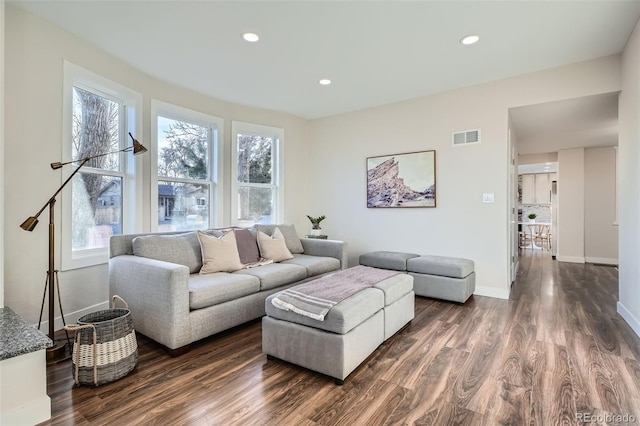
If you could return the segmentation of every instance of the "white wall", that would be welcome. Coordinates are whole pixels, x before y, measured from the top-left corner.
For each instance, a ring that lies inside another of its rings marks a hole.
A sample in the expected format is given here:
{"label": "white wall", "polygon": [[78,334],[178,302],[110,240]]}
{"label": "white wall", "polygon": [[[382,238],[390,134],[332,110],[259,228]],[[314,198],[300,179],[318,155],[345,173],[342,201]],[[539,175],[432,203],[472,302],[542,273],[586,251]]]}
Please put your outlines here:
{"label": "white wall", "polygon": [[560,261],[580,263],[584,263],[584,210],[585,206],[584,199],[584,188],[585,184],[584,175],[584,148],[573,148],[575,149],[559,150],[558,155],[558,173],[557,196],[558,201],[557,246],[557,253],[556,258]]}
{"label": "white wall", "polygon": [[510,281],[514,282],[516,278],[517,274],[519,258],[518,251],[519,247],[518,220],[518,208],[519,204],[518,193],[518,143],[517,136],[513,128],[511,113],[508,116],[508,148],[510,153],[509,164],[509,179],[510,185],[508,189],[508,199],[510,200],[508,205],[509,213],[510,227],[508,232],[510,232],[509,239],[510,243],[509,247],[510,251]]}
{"label": "white wall", "polygon": [[618,227],[614,225],[616,217],[616,151],[614,147],[585,148],[584,155],[584,254],[586,262],[618,265]]}
{"label": "white wall", "polygon": [[640,23],[638,23],[625,48],[622,57],[622,91],[619,98],[619,144],[618,148],[619,198],[618,212],[619,228],[619,293],[618,312],[640,336],[640,171],[638,165],[640,161]]}
{"label": "white wall", "polygon": [[[3,90],[0,91],[0,188],[2,189],[0,192],[0,229],[4,228],[4,194],[7,188],[4,188],[5,177],[4,165],[5,161],[4,148],[5,142],[4,111],[4,60],[4,56],[5,12],[5,4],[4,0],[0,0],[0,86]],[[0,237],[0,307],[4,307],[4,231]]]}
{"label": "white wall", "polygon": [[[5,303],[30,322],[37,323],[47,265],[47,215],[41,216],[41,224],[32,232],[25,232],[18,227],[25,218],[35,213],[61,183],[61,172],[50,170],[49,163],[60,159],[62,148],[62,91],[64,59],[141,93],[143,97],[143,132],[134,136],[144,144],[150,144],[150,104],[152,98],[222,118],[226,121],[223,135],[224,153],[224,199],[230,199],[230,122],[234,120],[285,128],[285,205],[284,220],[295,224],[301,235],[308,229],[307,208],[310,193],[307,174],[308,152],[308,122],[290,115],[247,107],[218,100],[170,85],[143,74],[72,35],[32,15],[7,5],[5,34],[5,102],[12,107],[6,109],[6,174],[4,239],[11,242],[11,250],[5,253]],[[60,283],[66,319],[74,322],[74,317],[104,305],[108,298],[108,269],[105,265],[60,273]],[[145,211],[143,232],[150,227],[150,195],[149,156],[145,156],[143,170]],[[56,249],[60,253],[60,206],[56,211],[57,222]],[[229,224],[231,210],[225,205],[224,224]]]}
{"label": "white wall", "polygon": [[[360,254],[374,250],[391,250],[465,257],[475,260],[477,279],[477,294],[507,298],[509,293],[508,204],[509,155],[507,145],[508,108],[620,90],[619,57],[614,56],[435,95],[317,120],[311,122],[312,158],[310,211],[328,215],[322,227],[331,237],[348,241],[350,264],[356,264]],[[366,157],[425,150],[436,149],[437,167],[437,208],[366,209]],[[451,132],[482,128],[482,143],[463,147],[451,147]],[[482,194],[486,193],[495,193],[495,203],[482,204]]]}
{"label": "white wall", "polygon": [[520,154],[518,157],[518,165],[531,164],[538,164],[550,162],[558,162],[558,157],[557,152],[548,152],[550,153],[528,154]]}

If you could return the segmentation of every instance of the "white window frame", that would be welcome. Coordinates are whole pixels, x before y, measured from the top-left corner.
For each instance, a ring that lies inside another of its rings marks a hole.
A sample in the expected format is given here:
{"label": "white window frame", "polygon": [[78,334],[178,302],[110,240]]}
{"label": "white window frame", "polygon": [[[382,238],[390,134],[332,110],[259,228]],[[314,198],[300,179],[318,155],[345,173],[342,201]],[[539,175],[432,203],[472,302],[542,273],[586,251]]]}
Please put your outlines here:
{"label": "white window frame", "polygon": [[[150,146],[151,162],[151,232],[158,232],[158,181],[170,181],[190,183],[201,183],[206,182],[210,188],[209,197],[210,201],[209,212],[209,227],[217,227],[222,226],[223,209],[221,176],[223,172],[222,142],[224,135],[224,119],[161,101],[151,99],[151,142]],[[208,166],[210,171],[208,180],[172,178],[163,178],[158,175],[158,116],[208,127],[210,131],[210,138],[208,152]]]}
{"label": "white window frame", "polygon": [[[121,149],[130,146],[128,132],[132,133],[136,139],[142,141],[142,95],[124,86],[118,84],[86,69],[64,60],[63,67],[63,102],[62,149],[61,158],[63,162],[72,161],[73,140],[72,136],[73,126],[72,122],[73,112],[73,88],[77,86],[121,103],[124,107],[124,122],[120,123]],[[60,249],[61,270],[65,271],[108,263],[109,247],[76,250],[72,250],[72,188],[69,184],[58,198],[61,208],[61,234]],[[106,171],[100,174],[122,177],[122,233],[133,233],[142,221],[142,197],[136,195],[141,193],[142,177],[137,175],[142,168],[143,159],[139,157],[133,160],[130,153],[120,153],[121,170],[113,173]],[[62,168],[61,183],[78,167],[79,163],[73,163]],[[92,169],[85,167],[79,173],[91,173]]]}
{"label": "white window frame", "polygon": [[[284,211],[284,169],[283,165],[284,141],[284,129],[280,128],[236,121],[232,121],[231,156],[231,221],[232,225],[238,225],[238,190],[242,187],[270,187],[274,192],[274,197],[272,217],[272,224],[282,223]],[[266,137],[272,137],[275,141],[272,154],[273,181],[272,184],[260,184],[240,183],[237,178],[238,172],[237,157],[238,159],[238,134],[249,134]]]}

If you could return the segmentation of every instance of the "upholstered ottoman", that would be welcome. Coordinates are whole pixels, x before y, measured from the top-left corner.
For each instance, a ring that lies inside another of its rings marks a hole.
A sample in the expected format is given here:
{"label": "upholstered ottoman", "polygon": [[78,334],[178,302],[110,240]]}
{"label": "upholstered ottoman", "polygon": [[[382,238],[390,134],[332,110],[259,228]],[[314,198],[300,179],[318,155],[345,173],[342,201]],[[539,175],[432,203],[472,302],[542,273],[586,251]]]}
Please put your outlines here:
{"label": "upholstered ottoman", "polygon": [[417,295],[430,297],[452,301],[459,303],[465,303],[475,290],[475,282],[474,261],[467,259],[438,256],[420,256],[407,260],[407,268],[408,274],[414,277],[414,288]]}
{"label": "upholstered ottoman", "polygon": [[467,259],[441,256],[421,255],[410,253],[383,251],[378,251],[364,254],[360,256],[359,263],[367,266],[405,272],[414,278],[414,291],[416,295],[446,300],[464,304],[475,290],[475,282],[474,261]]}
{"label": "upholstered ottoman", "polygon": [[[381,344],[414,318],[414,305],[413,278],[406,274],[396,274],[356,293],[331,307],[322,321],[288,310],[276,307],[272,301],[284,292],[275,293],[267,298],[265,302],[266,315],[262,321],[262,350],[271,358],[277,358],[333,377],[338,385],[343,384],[346,377],[353,371]],[[323,286],[323,278],[312,282]],[[331,275],[339,277],[341,272]],[[296,290],[297,285],[288,290]]]}

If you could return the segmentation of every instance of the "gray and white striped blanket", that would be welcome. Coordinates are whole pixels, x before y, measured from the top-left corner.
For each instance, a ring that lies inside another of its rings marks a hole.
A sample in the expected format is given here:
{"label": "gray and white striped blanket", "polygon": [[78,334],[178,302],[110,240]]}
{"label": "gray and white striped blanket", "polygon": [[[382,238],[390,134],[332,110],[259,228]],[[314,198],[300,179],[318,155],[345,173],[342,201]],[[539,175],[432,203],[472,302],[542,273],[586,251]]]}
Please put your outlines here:
{"label": "gray and white striped blanket", "polygon": [[292,311],[299,314],[322,322],[331,308],[345,299],[390,277],[398,274],[401,272],[380,269],[364,266],[356,266],[303,284],[297,285],[279,292],[277,296],[272,299],[272,303],[276,308]]}

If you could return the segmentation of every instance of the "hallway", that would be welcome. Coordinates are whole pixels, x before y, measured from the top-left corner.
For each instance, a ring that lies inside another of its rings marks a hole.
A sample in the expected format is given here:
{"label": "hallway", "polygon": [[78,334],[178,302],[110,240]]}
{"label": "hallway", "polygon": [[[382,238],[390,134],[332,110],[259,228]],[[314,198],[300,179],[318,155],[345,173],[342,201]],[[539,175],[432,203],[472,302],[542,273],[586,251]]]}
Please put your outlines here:
{"label": "hallway", "polygon": [[564,411],[568,421],[571,417],[569,412],[588,413],[592,416],[634,414],[637,423],[640,415],[640,340],[616,311],[618,296],[618,273],[616,267],[553,261],[547,250],[528,250],[520,249],[520,266],[516,281],[513,286],[510,299],[518,304],[512,319],[522,334],[518,337],[518,332],[512,327],[510,340],[531,356],[541,355],[534,347],[540,346],[547,365],[546,374],[535,379],[542,388],[553,393],[545,397],[554,402],[558,412],[550,417],[558,421],[564,417],[560,411]]}

